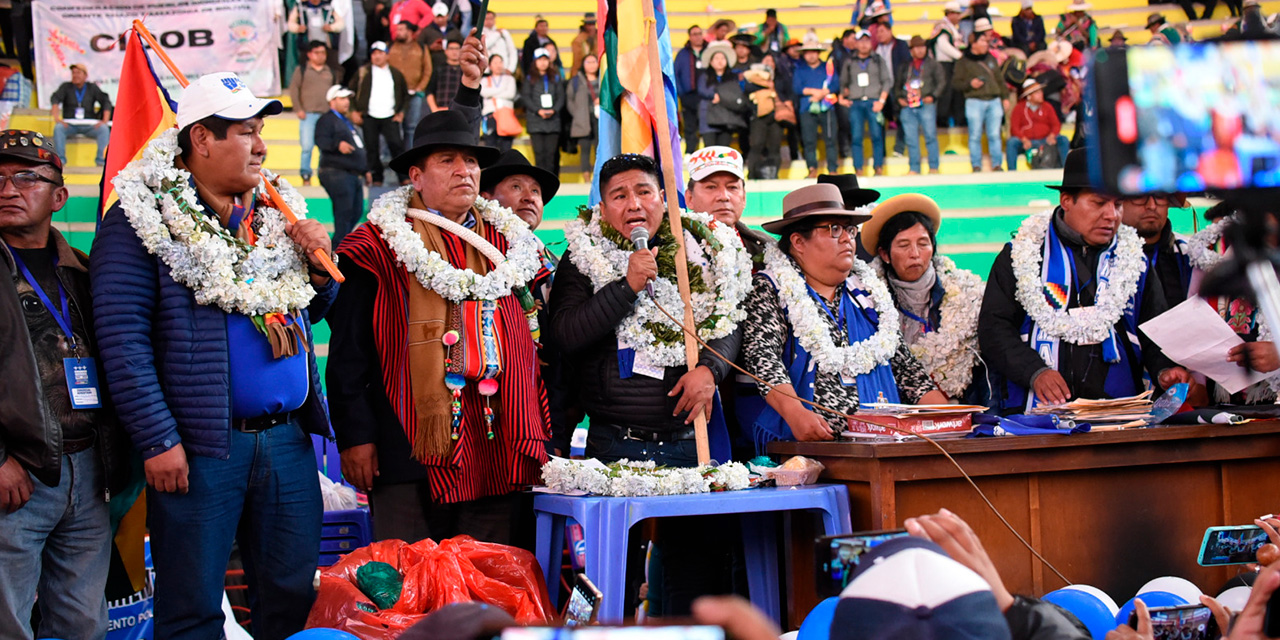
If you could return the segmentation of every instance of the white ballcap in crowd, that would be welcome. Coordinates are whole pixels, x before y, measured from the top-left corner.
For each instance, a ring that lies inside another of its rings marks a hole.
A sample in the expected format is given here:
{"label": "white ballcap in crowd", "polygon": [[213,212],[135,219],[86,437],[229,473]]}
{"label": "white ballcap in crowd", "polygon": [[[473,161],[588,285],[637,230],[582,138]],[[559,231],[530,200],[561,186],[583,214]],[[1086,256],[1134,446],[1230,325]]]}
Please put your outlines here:
{"label": "white ballcap in crowd", "polygon": [[963,11],[960,3],[956,0],[949,0],[944,6],[944,13],[962,13]]}
{"label": "white ballcap in crowd", "polygon": [[386,43],[382,41],[375,41],[370,47],[370,51],[375,51],[387,52],[388,48]]}
{"label": "white ballcap in crowd", "polygon": [[1024,9],[1033,8],[1033,0],[1022,0],[1021,4],[1021,8]]}
{"label": "white ballcap in crowd", "polygon": [[335,84],[328,89],[326,93],[326,101],[331,101],[337,98],[344,97],[349,97],[355,94],[354,92],[340,85]]}
{"label": "white ballcap in crowd", "polygon": [[278,100],[257,98],[236,74],[229,72],[220,72],[202,76],[187,87],[183,92],[176,117],[179,130],[207,117],[216,116],[227,120],[240,121],[263,115],[277,115],[283,111],[282,103]]}
{"label": "white ballcap in crowd", "polygon": [[545,57],[549,58],[550,56],[549,52],[544,48],[540,47],[535,49],[533,53],[533,59],[535,60],[539,58]]}
{"label": "white ballcap in crowd", "polygon": [[687,157],[685,163],[690,180],[697,182],[719,172],[727,172],[745,181],[743,157],[737,150],[726,146],[709,146],[695,152]]}
{"label": "white ballcap in crowd", "polygon": [[436,2],[432,8],[433,15],[438,16],[443,16],[448,14],[448,6],[443,2]]}

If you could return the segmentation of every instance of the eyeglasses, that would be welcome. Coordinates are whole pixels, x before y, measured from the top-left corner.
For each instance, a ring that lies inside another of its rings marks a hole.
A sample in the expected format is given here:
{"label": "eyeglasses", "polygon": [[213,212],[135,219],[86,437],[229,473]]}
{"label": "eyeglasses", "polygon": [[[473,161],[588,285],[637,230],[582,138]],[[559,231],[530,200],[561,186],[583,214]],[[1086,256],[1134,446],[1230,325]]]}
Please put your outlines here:
{"label": "eyeglasses", "polygon": [[0,175],[0,192],[5,188],[6,181],[11,181],[20,192],[31,188],[41,182],[58,185],[58,182],[31,171],[21,171],[10,176]]}
{"label": "eyeglasses", "polygon": [[833,239],[840,239],[842,232],[848,233],[851,238],[855,236],[858,229],[857,225],[851,224],[843,225],[836,223],[820,225],[814,229],[824,229],[829,231],[830,235]]}
{"label": "eyeglasses", "polygon": [[1145,205],[1149,199],[1153,201],[1156,206],[1167,206],[1172,202],[1172,198],[1168,196],[1159,195],[1144,195],[1125,198],[1125,202],[1134,205]]}

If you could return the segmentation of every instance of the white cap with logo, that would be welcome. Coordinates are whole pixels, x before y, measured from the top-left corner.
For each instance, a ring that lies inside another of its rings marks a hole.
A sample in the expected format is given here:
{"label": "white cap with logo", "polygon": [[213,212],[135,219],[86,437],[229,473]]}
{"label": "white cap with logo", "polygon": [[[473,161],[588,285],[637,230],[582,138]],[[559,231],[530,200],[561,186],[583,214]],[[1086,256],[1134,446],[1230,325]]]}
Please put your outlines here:
{"label": "white cap with logo", "polygon": [[326,101],[331,101],[337,98],[354,96],[354,92],[340,85],[334,84],[326,91]]}
{"label": "white cap with logo", "polygon": [[277,115],[283,111],[282,103],[278,100],[257,98],[236,74],[229,72],[220,72],[202,76],[186,87],[181,98],[176,116],[178,129],[181,130],[198,121],[210,116],[216,116],[227,120],[240,121],[263,115]]}
{"label": "white cap with logo", "polygon": [[731,147],[721,146],[710,146],[699,150],[688,156],[685,163],[691,181],[700,181],[718,172],[726,172],[745,180],[743,159],[741,153]]}

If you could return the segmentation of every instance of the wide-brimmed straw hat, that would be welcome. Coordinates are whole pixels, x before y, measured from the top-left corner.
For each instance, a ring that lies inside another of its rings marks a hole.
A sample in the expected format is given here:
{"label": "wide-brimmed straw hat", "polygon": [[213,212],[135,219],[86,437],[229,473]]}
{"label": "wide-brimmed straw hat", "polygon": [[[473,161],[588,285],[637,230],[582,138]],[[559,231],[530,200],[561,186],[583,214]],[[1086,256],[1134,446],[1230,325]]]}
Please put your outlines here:
{"label": "wide-brimmed straw hat", "polygon": [[711,42],[707,44],[701,53],[700,58],[705,67],[709,67],[714,54],[718,52],[725,55],[729,69],[737,65],[737,56],[733,46],[729,41],[725,40]]}
{"label": "wide-brimmed straw hat", "polygon": [[849,218],[853,224],[861,224],[870,218],[868,214],[854,212],[846,208],[839,188],[830,184],[816,184],[803,187],[789,193],[783,199],[783,214],[781,218],[764,223],[761,227],[766,231],[780,236],[789,227],[812,217],[826,217],[837,216]]}
{"label": "wide-brimmed straw hat", "polygon": [[886,223],[897,215],[907,212],[917,212],[932,220],[932,231],[936,234],[941,221],[941,210],[934,200],[922,194],[902,194],[889,198],[872,209],[870,220],[864,223],[860,231],[860,241],[865,250],[874,255],[876,254],[881,230]]}

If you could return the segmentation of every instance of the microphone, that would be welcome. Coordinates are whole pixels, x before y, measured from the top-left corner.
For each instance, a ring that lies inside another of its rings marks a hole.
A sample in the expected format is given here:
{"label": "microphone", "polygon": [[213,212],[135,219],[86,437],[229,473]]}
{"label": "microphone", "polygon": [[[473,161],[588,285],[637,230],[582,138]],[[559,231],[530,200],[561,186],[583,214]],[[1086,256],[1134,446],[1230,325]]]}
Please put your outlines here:
{"label": "microphone", "polygon": [[[650,235],[647,229],[643,226],[637,226],[631,231],[630,238],[634,245],[637,251],[644,251],[648,250],[648,243]],[[652,286],[652,282],[647,282],[645,288],[651,297],[654,295]]]}

